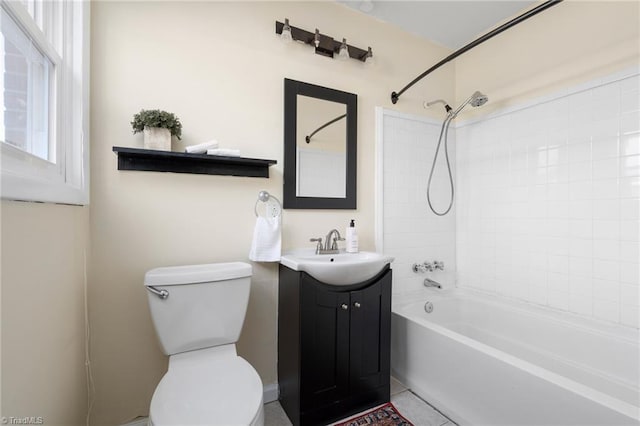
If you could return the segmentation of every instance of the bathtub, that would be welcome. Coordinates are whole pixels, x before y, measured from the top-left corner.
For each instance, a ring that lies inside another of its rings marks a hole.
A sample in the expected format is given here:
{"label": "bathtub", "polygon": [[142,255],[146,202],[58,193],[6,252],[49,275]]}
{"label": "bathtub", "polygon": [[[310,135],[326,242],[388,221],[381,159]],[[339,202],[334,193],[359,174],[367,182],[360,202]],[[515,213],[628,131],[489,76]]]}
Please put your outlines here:
{"label": "bathtub", "polygon": [[[640,425],[638,330],[590,320],[523,303],[512,302],[457,289],[444,291],[425,289],[418,293],[394,296],[392,322],[392,345],[391,352],[392,374],[417,394],[460,425]],[[427,300],[434,308],[430,314],[424,311]]]}

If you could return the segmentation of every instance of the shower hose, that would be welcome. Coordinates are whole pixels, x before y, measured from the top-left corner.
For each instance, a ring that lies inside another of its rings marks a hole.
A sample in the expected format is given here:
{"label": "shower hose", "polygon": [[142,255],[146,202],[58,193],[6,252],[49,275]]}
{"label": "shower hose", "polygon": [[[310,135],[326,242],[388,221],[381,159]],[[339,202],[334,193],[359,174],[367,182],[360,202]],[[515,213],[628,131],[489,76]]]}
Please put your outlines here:
{"label": "shower hose", "polygon": [[[431,169],[428,180],[427,197],[428,204],[433,213],[439,216],[444,216],[451,210],[454,198],[454,185],[448,151],[448,133],[450,122],[456,117],[450,111],[443,122]],[[447,208],[444,212],[440,212],[436,211],[432,204],[430,196],[431,186],[433,176],[436,164],[443,138],[444,135],[444,145],[445,157],[449,178],[451,193],[449,204]]]}

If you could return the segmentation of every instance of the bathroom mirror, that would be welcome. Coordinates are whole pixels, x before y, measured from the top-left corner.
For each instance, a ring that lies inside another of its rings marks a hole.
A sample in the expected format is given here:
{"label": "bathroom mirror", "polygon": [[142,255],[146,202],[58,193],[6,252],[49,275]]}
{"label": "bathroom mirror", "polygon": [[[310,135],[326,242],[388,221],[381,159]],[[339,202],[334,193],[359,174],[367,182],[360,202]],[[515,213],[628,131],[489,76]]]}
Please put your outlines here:
{"label": "bathroom mirror", "polygon": [[297,209],[356,209],[356,164],[357,142],[357,95],[294,80],[285,79],[284,179],[283,202],[284,208]]}

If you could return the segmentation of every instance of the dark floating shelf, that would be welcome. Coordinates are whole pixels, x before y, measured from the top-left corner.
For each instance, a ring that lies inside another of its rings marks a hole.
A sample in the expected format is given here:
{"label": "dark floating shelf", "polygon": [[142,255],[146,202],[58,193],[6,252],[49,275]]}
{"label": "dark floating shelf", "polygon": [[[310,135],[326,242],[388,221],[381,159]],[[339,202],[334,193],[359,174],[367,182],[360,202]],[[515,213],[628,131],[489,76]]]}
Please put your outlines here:
{"label": "dark floating shelf", "polygon": [[211,155],[152,150],[114,146],[113,150],[118,156],[118,170],[166,172],[200,174],[241,176],[269,178],[269,167],[277,163],[277,160],[271,160],[237,157],[215,156]]}

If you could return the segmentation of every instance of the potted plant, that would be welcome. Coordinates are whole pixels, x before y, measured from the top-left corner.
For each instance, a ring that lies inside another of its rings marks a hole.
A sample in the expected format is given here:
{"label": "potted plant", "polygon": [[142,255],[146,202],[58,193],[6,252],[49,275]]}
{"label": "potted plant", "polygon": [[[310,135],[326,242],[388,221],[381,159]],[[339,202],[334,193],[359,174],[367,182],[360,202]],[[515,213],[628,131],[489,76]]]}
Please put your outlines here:
{"label": "potted plant", "polygon": [[175,135],[180,141],[181,137],[182,125],[178,117],[171,113],[157,109],[155,110],[141,110],[139,113],[135,114],[131,123],[133,129],[133,133],[143,132],[144,136],[144,149],[150,149],[171,151],[171,136]]}

